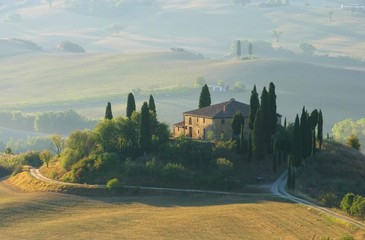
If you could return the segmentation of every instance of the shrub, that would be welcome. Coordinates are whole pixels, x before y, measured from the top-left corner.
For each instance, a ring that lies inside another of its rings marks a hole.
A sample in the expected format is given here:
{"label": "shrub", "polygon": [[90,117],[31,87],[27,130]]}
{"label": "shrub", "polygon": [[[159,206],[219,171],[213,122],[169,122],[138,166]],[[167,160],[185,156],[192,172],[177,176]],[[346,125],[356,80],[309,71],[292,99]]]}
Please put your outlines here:
{"label": "shrub", "polygon": [[354,216],[363,217],[365,216],[365,198],[361,197],[363,196],[356,195],[358,196],[355,196],[353,203],[350,209],[350,214]]}
{"label": "shrub", "polygon": [[327,194],[323,194],[320,198],[320,200],[325,206],[330,207],[334,207],[338,206],[338,198],[336,194],[332,193],[325,193]]}
{"label": "shrub", "polygon": [[70,170],[73,164],[74,164],[80,159],[78,159],[79,157],[76,151],[70,148],[66,148],[61,154],[61,161],[62,167],[66,170]]}
{"label": "shrub", "polygon": [[217,158],[215,162],[217,168],[216,172],[218,175],[219,176],[227,176],[232,174],[233,170],[233,163],[229,160],[225,158]]}
{"label": "shrub", "polygon": [[26,165],[30,165],[34,167],[40,167],[42,164],[42,162],[39,155],[39,152],[35,152],[31,151],[29,152],[28,152],[21,154],[16,157],[19,160],[17,161],[22,163],[20,164]]}
{"label": "shrub", "polygon": [[173,182],[171,183],[178,182],[182,182],[187,177],[185,168],[180,164],[174,163],[167,163],[161,170],[161,174],[163,178],[164,181],[169,182]]}
{"label": "shrub", "polygon": [[108,181],[106,186],[108,190],[115,190],[121,187],[121,186],[118,179],[116,178],[112,178],[114,179],[111,179]]}
{"label": "shrub", "polygon": [[348,213],[350,213],[350,208],[352,207],[355,196],[355,194],[351,193],[347,193],[342,200],[340,204],[341,209],[347,212]]}
{"label": "shrub", "polygon": [[357,150],[360,150],[360,144],[359,139],[355,134],[352,134],[347,138],[346,143],[347,145]]}
{"label": "shrub", "polygon": [[23,172],[23,167],[21,165],[17,165],[17,167],[16,165],[11,175],[12,176],[14,176],[18,174],[19,173]]}

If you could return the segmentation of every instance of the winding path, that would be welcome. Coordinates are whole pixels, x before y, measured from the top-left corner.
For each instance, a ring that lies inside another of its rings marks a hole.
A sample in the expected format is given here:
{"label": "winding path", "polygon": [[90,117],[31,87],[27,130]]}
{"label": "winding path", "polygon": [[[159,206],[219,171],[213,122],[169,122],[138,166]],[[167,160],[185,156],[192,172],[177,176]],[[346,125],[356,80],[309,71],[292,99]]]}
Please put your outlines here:
{"label": "winding path", "polygon": [[[318,211],[346,222],[350,223],[355,226],[365,231],[365,226],[364,222],[359,221],[349,217],[339,214],[334,211],[317,205],[308,201],[301,199],[290,194],[285,190],[287,177],[287,172],[285,171],[270,187],[272,194],[262,193],[240,193],[220,191],[211,191],[188,189],[162,188],[156,187],[123,186],[124,188],[131,189],[136,189],[157,191],[164,192],[188,193],[207,194],[217,195],[234,196],[276,196],[300,204],[308,206]],[[106,185],[100,185],[80,184],[63,182],[55,180],[50,179],[45,177],[40,173],[38,169],[30,168],[30,174],[34,177],[42,181],[58,184],[70,185],[87,187],[102,188],[106,188]]]}
{"label": "winding path", "polygon": [[365,223],[354,219],[340,214],[330,209],[322,207],[310,202],[303,199],[301,199],[290,194],[285,190],[287,179],[287,173],[286,171],[272,184],[271,188],[271,192],[275,195],[287,200],[289,200],[296,203],[308,206],[319,211],[328,215],[344,221],[350,223],[359,228],[365,230]]}

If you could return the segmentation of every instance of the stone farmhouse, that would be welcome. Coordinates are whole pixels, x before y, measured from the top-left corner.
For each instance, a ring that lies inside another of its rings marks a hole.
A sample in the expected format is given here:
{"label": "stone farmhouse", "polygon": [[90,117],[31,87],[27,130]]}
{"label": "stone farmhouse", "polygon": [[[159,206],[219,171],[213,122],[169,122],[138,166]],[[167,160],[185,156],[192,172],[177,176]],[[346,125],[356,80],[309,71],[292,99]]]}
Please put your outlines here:
{"label": "stone farmhouse", "polygon": [[230,139],[232,136],[232,130],[231,126],[233,118],[236,112],[241,112],[241,113],[245,119],[245,125],[248,125],[249,109],[249,105],[239,102],[232,98],[229,101],[190,111],[183,113],[183,121],[173,125],[173,136],[178,137],[184,135],[189,138],[206,140],[208,137],[208,135],[213,135],[215,139]]}
{"label": "stone farmhouse", "polygon": [[[248,128],[249,109],[250,109],[249,105],[239,102],[233,98],[228,101],[220,103],[199,109],[189,111],[183,113],[183,121],[173,125],[173,137],[185,136],[192,139],[211,140],[211,138],[216,139],[225,139],[223,140],[231,139],[233,134],[232,129],[232,121],[234,116],[237,112],[241,112],[245,120],[245,128]],[[281,124],[281,116],[279,113],[277,123]]]}

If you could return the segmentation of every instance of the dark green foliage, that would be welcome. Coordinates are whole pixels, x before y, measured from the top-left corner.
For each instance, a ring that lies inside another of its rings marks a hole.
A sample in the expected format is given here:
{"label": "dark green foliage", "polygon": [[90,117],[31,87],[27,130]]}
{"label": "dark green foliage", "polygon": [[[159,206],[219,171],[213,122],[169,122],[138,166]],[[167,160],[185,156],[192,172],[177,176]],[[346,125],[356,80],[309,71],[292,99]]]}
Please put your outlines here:
{"label": "dark green foliage", "polygon": [[262,108],[260,107],[256,114],[252,138],[253,152],[254,155],[257,160],[262,160],[265,158],[266,154],[265,135],[264,125],[264,121],[262,112]]}
{"label": "dark green foliage", "polygon": [[154,99],[152,95],[150,95],[149,100],[148,106],[150,111],[152,111],[155,115],[156,113],[156,107]]}
{"label": "dark green foliage", "polygon": [[319,149],[323,148],[322,147],[323,137],[323,120],[322,111],[320,110],[318,114],[318,126],[317,135],[318,133],[317,137],[319,144]]}
{"label": "dark green foliage", "polygon": [[299,116],[297,115],[295,120],[294,129],[292,140],[292,145],[291,152],[293,156],[294,160],[293,159],[293,164],[295,167],[299,167],[301,165],[302,161],[302,137],[301,130],[299,122]]}
{"label": "dark green foliage", "polygon": [[239,143],[238,152],[241,153],[246,153],[247,151],[246,152],[247,147],[246,144],[247,146],[247,141],[244,134],[244,122],[241,126],[241,129],[239,139]]}
{"label": "dark green foliage", "polygon": [[236,139],[240,134],[241,130],[241,126],[244,125],[244,118],[241,112],[237,112],[234,116],[232,122],[233,138]]}
{"label": "dark green foliage", "polygon": [[341,209],[345,211],[351,215],[363,218],[365,217],[365,198],[359,195],[356,195],[352,193],[349,193],[345,195],[340,204]]}
{"label": "dark green foliage", "polygon": [[201,108],[206,107],[211,105],[211,98],[208,86],[206,85],[208,84],[205,84],[202,89],[200,94],[199,103],[199,108]]}
{"label": "dark green foliage", "polygon": [[139,132],[139,136],[138,141],[140,149],[141,152],[145,154],[148,152],[151,144],[151,136],[152,138],[151,132],[150,119],[150,115],[147,102],[144,102],[142,107],[141,110],[141,115]]}
{"label": "dark green foliage", "polygon": [[106,108],[105,115],[105,119],[109,119],[109,120],[113,119],[112,108],[111,109],[111,104],[112,103],[108,102]]}
{"label": "dark green foliage", "polygon": [[237,42],[237,46],[236,50],[237,48],[237,54],[236,52],[237,56],[237,57],[241,57],[241,42],[239,39]]}
{"label": "dark green foliage", "polygon": [[130,94],[129,92],[127,101],[126,116],[130,119],[131,117],[133,112],[136,111],[136,106],[134,96],[131,92]]}
{"label": "dark green foliage", "polygon": [[327,193],[320,196],[320,201],[327,207],[338,207],[339,203],[338,196],[334,193]]}
{"label": "dark green foliage", "polygon": [[[265,144],[268,150],[270,149],[271,141],[271,128],[270,130],[271,122],[269,108],[269,98],[268,93],[266,89],[266,87],[264,87],[261,96],[261,102],[260,109],[262,116],[262,123],[264,131],[263,133],[264,137]],[[271,151],[268,152],[271,153]]]}
{"label": "dark green foliage", "polygon": [[271,82],[270,81],[268,96],[268,101],[269,123],[269,128],[270,134],[274,134],[276,130],[277,120],[277,108],[276,99],[277,97],[275,91],[275,85]]}
{"label": "dark green foliage", "polygon": [[293,166],[293,156],[291,155],[289,155],[288,162],[288,170],[287,185],[289,190],[294,190],[295,188],[296,177],[295,174],[295,168]]}
{"label": "dark green foliage", "polygon": [[254,125],[256,114],[260,106],[260,104],[257,91],[256,89],[256,85],[255,85],[251,93],[250,102],[249,123],[249,129],[252,130],[254,129]]}
{"label": "dark green foliage", "polygon": [[42,160],[40,159],[39,152],[29,151],[30,152],[23,153],[15,157],[18,159],[16,161],[21,163],[24,165],[30,165],[37,168],[41,166],[42,164]]}
{"label": "dark green foliage", "polygon": [[252,135],[253,134],[250,130],[248,137],[247,156],[248,154],[247,158],[249,162],[250,161],[252,160],[253,150]]}

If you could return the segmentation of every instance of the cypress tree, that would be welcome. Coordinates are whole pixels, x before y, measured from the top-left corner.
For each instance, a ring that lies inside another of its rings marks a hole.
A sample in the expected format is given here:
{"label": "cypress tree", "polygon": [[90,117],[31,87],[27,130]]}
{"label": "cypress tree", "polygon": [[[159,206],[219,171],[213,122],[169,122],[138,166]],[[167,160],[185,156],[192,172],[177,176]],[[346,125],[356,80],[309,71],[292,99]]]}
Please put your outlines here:
{"label": "cypress tree", "polygon": [[293,162],[292,164],[293,160],[291,159],[293,159],[292,155],[289,155],[288,159],[287,178],[287,185],[288,189],[292,189],[292,170]]}
{"label": "cypress tree", "polygon": [[303,107],[301,116],[300,121],[301,136],[302,142],[302,158],[304,159],[309,156],[308,153],[308,142],[309,144],[308,135],[308,114],[304,107]]}
{"label": "cypress tree", "polygon": [[111,109],[111,104],[112,103],[108,102],[106,108],[105,115],[105,119],[109,119],[109,120],[113,119],[112,108]]}
{"label": "cypress tree", "polygon": [[202,88],[200,95],[199,102],[199,108],[201,108],[206,107],[211,105],[211,98],[208,86],[207,85],[206,83]]}
{"label": "cypress tree", "polygon": [[241,43],[239,39],[237,42],[237,49],[236,47],[237,51],[237,57],[241,57]]}
{"label": "cypress tree", "polygon": [[277,97],[275,91],[275,85],[271,82],[270,81],[268,96],[268,107],[269,111],[270,125],[269,124],[271,134],[274,134],[276,130],[277,120],[277,105],[276,101]]}
{"label": "cypress tree", "polygon": [[132,113],[136,110],[136,106],[134,96],[132,93],[129,93],[128,95],[127,104],[126,115],[130,120]]}
{"label": "cypress tree", "polygon": [[317,136],[319,144],[319,148],[320,150],[322,146],[323,136],[323,120],[322,111],[320,110],[318,114],[318,127],[317,132],[318,136]]}
{"label": "cypress tree", "polygon": [[253,44],[250,42],[248,46],[248,52],[249,56],[252,56],[253,54]]}
{"label": "cypress tree", "polygon": [[239,143],[239,152],[241,153],[245,153],[246,151],[245,141],[244,134],[244,121],[243,124],[241,126],[240,138]]}
{"label": "cypress tree", "polygon": [[154,99],[152,95],[150,95],[149,100],[148,106],[150,111],[152,111],[155,115],[156,113],[156,108]]}
{"label": "cypress tree", "polygon": [[315,154],[316,150],[316,139],[315,130],[318,124],[318,110],[316,109],[314,110],[313,110],[310,116],[311,133],[312,145],[312,154]]}
{"label": "cypress tree", "polygon": [[260,106],[260,104],[257,91],[256,89],[256,85],[254,85],[254,87],[251,93],[250,102],[249,119],[249,129],[252,130],[254,129],[254,125],[256,114]]}
{"label": "cypress tree", "polygon": [[264,137],[265,144],[267,148],[269,153],[273,152],[272,151],[271,144],[271,130],[270,128],[271,122],[269,110],[269,98],[268,93],[266,89],[266,87],[264,87],[261,96],[261,103],[260,107],[263,121]]}
{"label": "cypress tree", "polygon": [[253,152],[257,160],[259,160],[259,161],[264,159],[266,155],[265,135],[264,128],[264,121],[262,112],[262,108],[260,107],[256,114],[252,139],[253,147]]}
{"label": "cypress tree", "polygon": [[250,162],[252,160],[253,148],[252,137],[252,133],[250,130],[248,137],[248,144],[247,149],[248,161]]}
{"label": "cypress tree", "polygon": [[140,123],[139,130],[139,136],[138,140],[140,149],[142,153],[144,153],[145,156],[150,147],[151,143],[151,139],[150,122],[150,115],[147,102],[144,102],[141,111]]}
{"label": "cypress tree", "polygon": [[293,164],[295,167],[299,167],[301,165],[302,161],[302,137],[301,130],[299,122],[299,118],[298,113],[295,120],[294,129],[294,130],[292,142],[292,153],[294,160],[293,159]]}
{"label": "cypress tree", "polygon": [[241,130],[241,126],[244,125],[244,118],[241,112],[237,112],[234,116],[232,122],[232,124],[233,138],[237,138],[240,134]]}

